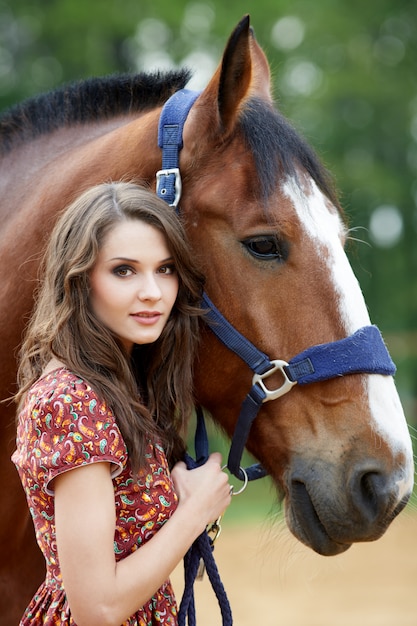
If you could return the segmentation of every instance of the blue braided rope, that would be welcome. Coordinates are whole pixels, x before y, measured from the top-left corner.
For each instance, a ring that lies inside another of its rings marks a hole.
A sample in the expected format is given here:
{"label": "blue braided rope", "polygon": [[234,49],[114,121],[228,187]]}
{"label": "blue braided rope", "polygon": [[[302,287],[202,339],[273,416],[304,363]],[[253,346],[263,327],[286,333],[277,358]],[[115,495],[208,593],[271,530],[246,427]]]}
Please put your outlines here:
{"label": "blue braided rope", "polygon": [[[214,548],[213,543],[207,532],[205,530],[194,542],[184,557],[184,575],[185,583],[184,590],[178,613],[178,626],[186,626],[186,621],[188,617],[188,626],[196,626],[196,616],[194,592],[194,586],[201,558],[204,562],[206,571],[219,605],[222,617],[222,622],[223,626],[232,626],[233,622],[231,608],[214,559],[213,552]],[[186,453],[185,460],[188,469],[195,469],[199,464]]]}

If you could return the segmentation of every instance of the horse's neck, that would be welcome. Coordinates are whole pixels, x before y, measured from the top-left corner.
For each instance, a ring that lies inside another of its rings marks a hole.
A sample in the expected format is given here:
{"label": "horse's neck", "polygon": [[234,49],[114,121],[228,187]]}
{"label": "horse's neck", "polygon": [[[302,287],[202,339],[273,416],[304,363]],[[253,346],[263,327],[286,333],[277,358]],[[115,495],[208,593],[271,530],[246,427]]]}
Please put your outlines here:
{"label": "horse's neck", "polygon": [[[58,206],[61,207],[67,186],[76,191],[99,182],[129,175],[146,180],[148,174],[145,170],[145,163],[149,167],[150,153],[149,126],[145,129],[141,119],[127,116],[108,120],[62,128],[36,138],[18,146],[3,157],[0,163],[0,224],[17,211],[15,206],[33,202],[32,194],[35,189],[50,199],[53,203],[54,187],[58,194]],[[156,129],[154,129],[155,139],[155,155],[159,150],[156,143]],[[4,197],[8,198],[7,206],[1,201]]]}
{"label": "horse's neck", "polygon": [[2,188],[12,179],[16,183],[16,177],[21,175],[28,179],[50,162],[55,160],[62,155],[70,152],[80,146],[90,142],[132,121],[132,118],[122,117],[109,120],[79,124],[69,127],[63,127],[46,134],[40,135],[23,143],[19,143],[0,159],[0,184]]}

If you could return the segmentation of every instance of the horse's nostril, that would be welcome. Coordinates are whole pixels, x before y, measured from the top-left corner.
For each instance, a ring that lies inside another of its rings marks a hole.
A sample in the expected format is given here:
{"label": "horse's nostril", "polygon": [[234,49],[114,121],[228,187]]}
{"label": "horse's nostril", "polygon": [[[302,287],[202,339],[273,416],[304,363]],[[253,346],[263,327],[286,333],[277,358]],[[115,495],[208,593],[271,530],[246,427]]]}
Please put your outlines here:
{"label": "horse's nostril", "polygon": [[378,515],[378,511],[382,503],[380,499],[386,499],[381,496],[381,476],[376,472],[366,472],[359,478],[359,491],[358,496],[361,506],[365,512],[368,511],[370,515],[374,518]]}
{"label": "horse's nostril", "polygon": [[371,470],[357,469],[353,476],[351,486],[351,492],[353,503],[364,520],[371,524],[375,523],[379,519],[385,518],[394,505],[398,496],[398,487],[392,477],[382,471],[376,470]]}

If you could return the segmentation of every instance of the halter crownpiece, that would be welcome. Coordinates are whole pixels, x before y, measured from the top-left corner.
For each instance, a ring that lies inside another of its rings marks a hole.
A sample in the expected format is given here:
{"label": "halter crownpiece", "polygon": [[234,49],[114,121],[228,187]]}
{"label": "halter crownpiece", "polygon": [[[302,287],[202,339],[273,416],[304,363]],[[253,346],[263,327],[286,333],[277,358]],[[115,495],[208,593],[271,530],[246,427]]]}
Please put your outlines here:
{"label": "halter crownpiece", "polygon": [[156,185],[156,193],[161,198],[170,206],[177,207],[181,196],[182,187],[181,178],[179,167],[179,152],[183,146],[183,128],[189,112],[200,92],[184,89],[175,93],[165,104],[160,117],[158,131],[158,145],[162,150],[162,169],[156,173],[157,184]]}

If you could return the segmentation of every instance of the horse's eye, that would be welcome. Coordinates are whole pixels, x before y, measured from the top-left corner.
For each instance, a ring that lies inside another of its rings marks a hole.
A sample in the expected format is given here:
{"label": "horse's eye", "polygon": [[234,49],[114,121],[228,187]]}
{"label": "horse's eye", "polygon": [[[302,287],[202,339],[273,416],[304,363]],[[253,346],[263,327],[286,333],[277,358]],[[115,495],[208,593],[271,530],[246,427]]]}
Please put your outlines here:
{"label": "horse's eye", "polygon": [[272,235],[266,236],[259,236],[247,239],[242,242],[252,256],[259,259],[266,260],[274,260],[285,261],[288,255],[287,246]]}

